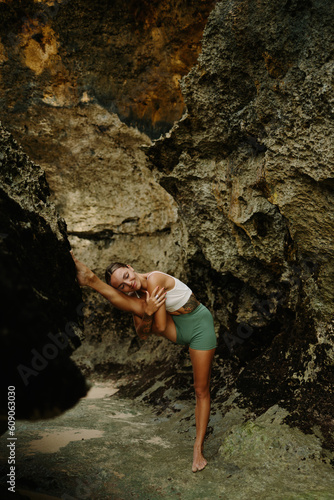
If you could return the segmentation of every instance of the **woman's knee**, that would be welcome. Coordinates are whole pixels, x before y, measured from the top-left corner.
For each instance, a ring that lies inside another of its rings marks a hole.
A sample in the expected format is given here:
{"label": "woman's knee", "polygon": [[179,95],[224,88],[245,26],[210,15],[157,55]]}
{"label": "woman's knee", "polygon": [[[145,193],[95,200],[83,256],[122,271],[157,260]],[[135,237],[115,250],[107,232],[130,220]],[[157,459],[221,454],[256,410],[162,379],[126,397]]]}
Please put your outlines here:
{"label": "woman's knee", "polygon": [[200,399],[206,399],[204,398],[210,397],[210,388],[209,383],[202,385],[204,384],[197,384],[195,383],[194,385],[196,397]]}

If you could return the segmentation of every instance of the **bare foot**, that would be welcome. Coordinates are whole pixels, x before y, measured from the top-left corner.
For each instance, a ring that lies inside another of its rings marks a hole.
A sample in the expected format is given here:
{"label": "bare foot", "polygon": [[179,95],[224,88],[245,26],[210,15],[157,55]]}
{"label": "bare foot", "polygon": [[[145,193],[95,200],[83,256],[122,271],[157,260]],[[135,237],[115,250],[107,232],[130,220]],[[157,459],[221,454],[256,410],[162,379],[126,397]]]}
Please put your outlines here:
{"label": "bare foot", "polygon": [[77,272],[77,279],[80,286],[88,286],[94,277],[95,276],[93,272],[84,264],[77,259],[74,255],[72,251],[70,251],[70,252],[75,264]]}
{"label": "bare foot", "polygon": [[207,461],[204,457],[202,453],[201,447],[198,447],[195,443],[194,448],[193,463],[192,468],[192,472],[195,472],[203,470],[206,466],[208,462]]}

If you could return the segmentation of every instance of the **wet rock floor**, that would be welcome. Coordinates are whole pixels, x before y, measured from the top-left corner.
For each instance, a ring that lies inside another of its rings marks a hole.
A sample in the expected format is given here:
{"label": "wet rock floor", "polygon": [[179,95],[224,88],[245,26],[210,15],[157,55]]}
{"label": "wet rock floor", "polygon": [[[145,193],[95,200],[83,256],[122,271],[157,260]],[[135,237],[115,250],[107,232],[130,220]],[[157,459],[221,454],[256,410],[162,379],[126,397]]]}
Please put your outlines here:
{"label": "wet rock floor", "polygon": [[[210,422],[210,431],[205,444],[205,455],[210,463],[205,470],[195,474],[191,472],[192,450],[195,434],[194,401],[175,402],[173,413],[167,412],[158,416],[152,407],[141,402],[119,397],[115,384],[98,382],[78,405],[60,417],[48,421],[28,422],[17,422],[16,437],[16,489],[30,499],[38,500],[54,498],[63,500],[84,499],[100,500],[159,499],[289,500],[334,500],[334,470],[330,463],[331,456],[322,450],[319,439],[314,435],[306,435],[281,423],[285,415],[283,408],[274,407],[256,420],[245,422],[242,409],[232,408],[223,418],[219,411],[214,410]],[[6,486],[8,434],[0,438],[1,484]]]}

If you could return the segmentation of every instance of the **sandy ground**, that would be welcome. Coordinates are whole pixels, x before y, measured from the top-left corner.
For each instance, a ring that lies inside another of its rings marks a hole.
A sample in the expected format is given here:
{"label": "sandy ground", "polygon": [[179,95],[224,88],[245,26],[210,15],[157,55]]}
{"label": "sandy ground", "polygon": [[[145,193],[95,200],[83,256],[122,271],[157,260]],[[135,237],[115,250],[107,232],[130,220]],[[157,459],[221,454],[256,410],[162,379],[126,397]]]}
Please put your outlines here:
{"label": "sandy ground", "polygon": [[[36,422],[17,422],[16,437],[16,489],[30,499],[38,500],[63,499],[121,500],[138,499],[153,500],[164,499],[285,500],[334,500],[334,471],[323,454],[315,436],[308,436],[282,425],[278,408],[251,424],[244,425],[241,410],[235,409],[223,418],[219,412],[213,412],[210,423],[211,433],[206,440],[205,454],[209,464],[205,470],[195,474],[191,472],[192,450],[195,434],[193,411],[193,402],[188,401],[175,404],[176,413],[157,416],[151,407],[137,401],[119,398],[116,385],[98,383],[76,407],[56,419]],[[4,434],[0,440],[1,484],[6,486],[8,448],[8,435]]]}

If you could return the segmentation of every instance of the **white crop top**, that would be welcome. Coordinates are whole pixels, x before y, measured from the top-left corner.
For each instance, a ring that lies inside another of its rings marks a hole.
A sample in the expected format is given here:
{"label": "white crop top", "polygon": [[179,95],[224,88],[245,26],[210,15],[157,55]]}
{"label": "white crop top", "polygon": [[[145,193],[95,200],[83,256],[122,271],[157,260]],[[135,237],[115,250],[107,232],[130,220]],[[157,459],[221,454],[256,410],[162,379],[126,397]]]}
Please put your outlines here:
{"label": "white crop top", "polygon": [[170,290],[166,292],[166,300],[165,304],[167,312],[174,312],[181,308],[189,299],[192,294],[192,290],[185,284],[176,278],[172,276],[162,272],[158,271],[154,271],[148,274],[147,279],[154,273],[164,274],[173,278],[175,282],[175,286]]}

